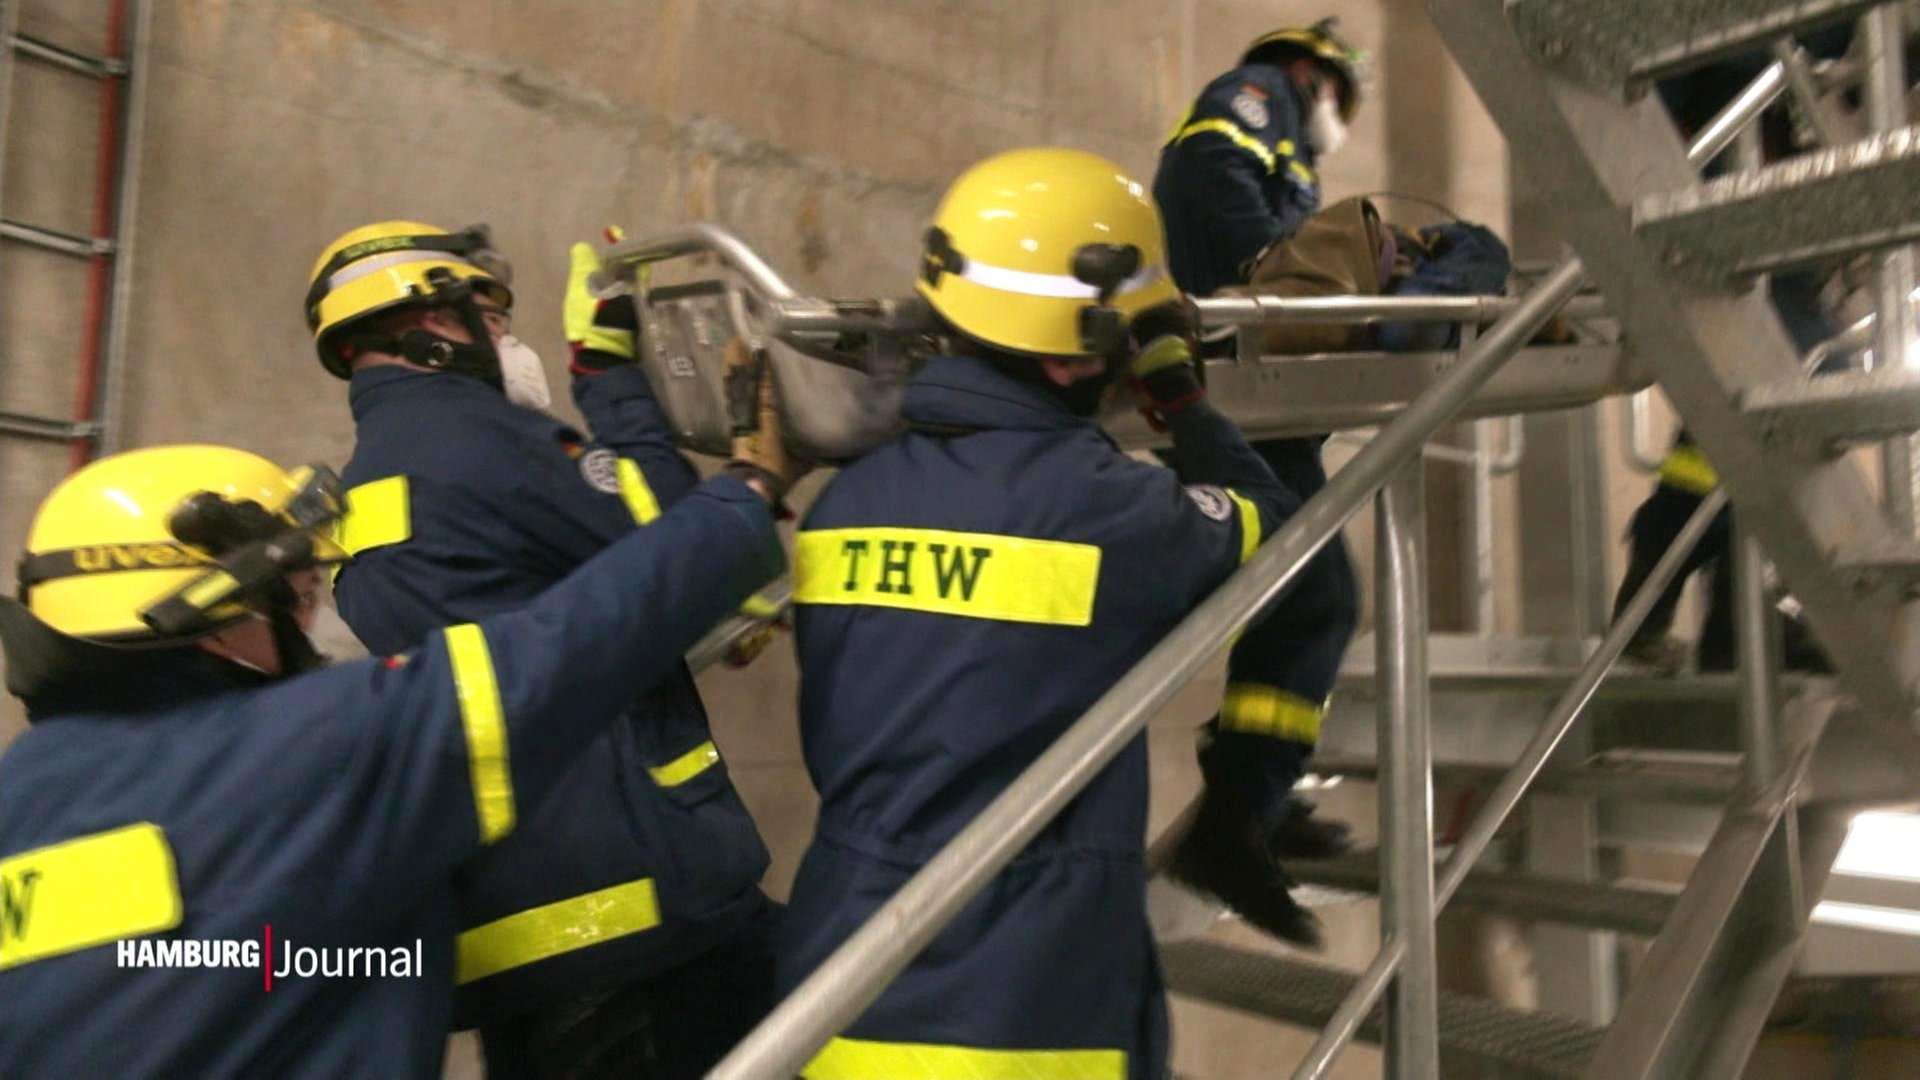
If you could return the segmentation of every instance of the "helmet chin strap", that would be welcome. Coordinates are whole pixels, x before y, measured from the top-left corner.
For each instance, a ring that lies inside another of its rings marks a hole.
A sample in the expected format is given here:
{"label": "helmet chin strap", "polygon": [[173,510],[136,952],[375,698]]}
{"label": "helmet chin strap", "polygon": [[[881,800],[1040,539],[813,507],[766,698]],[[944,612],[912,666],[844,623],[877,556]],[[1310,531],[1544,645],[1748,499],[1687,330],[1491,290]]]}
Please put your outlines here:
{"label": "helmet chin strap", "polygon": [[493,347],[490,335],[482,334],[483,345],[459,342],[423,329],[412,329],[392,340],[392,349],[382,349],[423,367],[476,378],[499,390],[502,385],[498,354]]}
{"label": "helmet chin strap", "polygon": [[442,306],[457,313],[471,341],[459,342],[425,328],[412,328],[400,334],[372,333],[353,335],[344,342],[358,351],[368,351],[397,356],[421,367],[475,378],[497,390],[504,390],[499,355],[469,283],[452,279],[446,274],[437,284],[434,299],[442,301]]}

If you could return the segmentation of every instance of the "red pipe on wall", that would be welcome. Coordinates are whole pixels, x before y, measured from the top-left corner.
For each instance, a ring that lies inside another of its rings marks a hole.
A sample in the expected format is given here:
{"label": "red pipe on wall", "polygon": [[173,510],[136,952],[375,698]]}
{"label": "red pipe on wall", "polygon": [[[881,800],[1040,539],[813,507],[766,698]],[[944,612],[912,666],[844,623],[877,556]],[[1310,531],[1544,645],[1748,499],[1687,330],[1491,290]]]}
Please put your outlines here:
{"label": "red pipe on wall", "polygon": [[[112,254],[96,253],[91,255],[78,389],[73,418],[80,423],[92,423],[97,403],[100,362],[103,348],[107,304],[112,275]],[[95,173],[95,196],[91,235],[98,239],[114,235],[115,178],[118,170],[120,111],[124,75],[103,78]],[[107,32],[108,60],[125,62],[124,33],[125,0],[112,0],[109,8]],[[88,463],[94,447],[94,436],[76,436],[70,446],[70,468],[76,470]]]}

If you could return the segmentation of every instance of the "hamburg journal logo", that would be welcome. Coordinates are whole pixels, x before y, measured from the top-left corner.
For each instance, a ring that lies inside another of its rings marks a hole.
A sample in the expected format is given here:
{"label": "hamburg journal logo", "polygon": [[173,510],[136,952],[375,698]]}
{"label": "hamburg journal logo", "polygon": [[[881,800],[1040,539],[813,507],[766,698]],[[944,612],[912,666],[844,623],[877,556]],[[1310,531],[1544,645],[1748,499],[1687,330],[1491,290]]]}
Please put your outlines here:
{"label": "hamburg journal logo", "polygon": [[422,975],[423,949],[421,938],[411,944],[381,947],[306,946],[289,939],[275,939],[271,923],[266,925],[259,939],[180,939],[148,937],[116,941],[116,966],[125,969],[260,969],[265,992],[272,992],[275,981],[290,978],[414,978]]}

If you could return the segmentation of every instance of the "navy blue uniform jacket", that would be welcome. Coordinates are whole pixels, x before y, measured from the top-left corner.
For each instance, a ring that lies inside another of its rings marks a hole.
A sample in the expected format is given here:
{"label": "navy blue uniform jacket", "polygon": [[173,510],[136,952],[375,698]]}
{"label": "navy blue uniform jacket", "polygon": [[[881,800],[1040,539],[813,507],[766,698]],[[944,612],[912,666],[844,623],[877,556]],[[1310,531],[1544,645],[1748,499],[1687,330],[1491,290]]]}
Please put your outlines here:
{"label": "navy blue uniform jacket", "polygon": [[1269,245],[1293,235],[1320,208],[1321,194],[1313,149],[1306,137],[1303,103],[1283,68],[1258,63],[1228,71],[1209,84],[1177,126],[1162,150],[1152,192],[1165,220],[1170,272],[1184,291],[1203,298],[1226,286],[1245,282],[1245,269]]}
{"label": "navy blue uniform jacket", "polygon": [[[641,370],[624,365],[574,380],[575,399],[599,440],[595,443],[543,413],[523,408],[475,380],[395,367],[366,368],[354,374],[350,396],[359,438],[343,479],[351,486],[345,545],[355,556],[336,581],[336,604],[349,627],[376,653],[409,648],[437,627],[519,608],[599,551],[651,521],[695,486],[697,475],[676,449]],[[694,681],[683,664],[631,680],[628,716],[598,733],[551,797],[529,811],[518,834],[463,870],[459,881],[461,938],[457,1023],[464,1027],[615,987],[688,961],[732,933],[765,902],[757,887],[769,857],[719,758]]]}
{"label": "navy blue uniform jacket", "polygon": [[[734,479],[713,480],[643,533],[610,549],[523,611],[427,635],[407,659],[365,660],[246,690],[178,651],[151,654],[135,671],[28,701],[32,725],[0,758],[0,878],[6,900],[0,939],[0,1077],[439,1077],[453,994],[456,866],[492,841],[509,842],[631,698],[634,681],[663,678],[705,630],[781,569],[780,545],[763,503]],[[422,947],[424,976],[275,978],[269,993],[259,967],[120,968],[117,942],[260,941],[271,923],[276,968],[283,948]]]}

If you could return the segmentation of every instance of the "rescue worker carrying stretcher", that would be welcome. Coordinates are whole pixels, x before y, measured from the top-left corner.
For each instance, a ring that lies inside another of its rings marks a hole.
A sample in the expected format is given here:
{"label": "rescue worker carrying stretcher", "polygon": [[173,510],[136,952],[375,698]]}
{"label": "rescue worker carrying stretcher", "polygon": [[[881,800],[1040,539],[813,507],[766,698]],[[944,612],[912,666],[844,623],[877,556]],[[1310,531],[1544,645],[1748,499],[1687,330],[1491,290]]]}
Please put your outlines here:
{"label": "rescue worker carrying stretcher", "polygon": [[[1170,268],[1179,288],[1199,297],[1245,282],[1267,254],[1302,230],[1321,206],[1318,159],[1340,149],[1360,102],[1365,56],[1336,37],[1331,18],[1310,28],[1278,30],[1254,41],[1237,67],[1210,82],[1161,151],[1153,192],[1166,218]],[[1341,660],[1358,622],[1358,587],[1344,539],[1337,537],[1315,556],[1310,574],[1245,635],[1230,655],[1228,690],[1200,755],[1207,788],[1198,821],[1171,866],[1174,876],[1248,914],[1248,885],[1231,871],[1242,862],[1218,845],[1235,844],[1251,857],[1328,857],[1349,846],[1347,826],[1314,819],[1311,804],[1291,794],[1313,751]],[[1326,486],[1321,435],[1257,441],[1253,448],[1302,504]],[[1264,927],[1298,941],[1315,937],[1283,927]]]}
{"label": "rescue worker carrying stretcher", "polygon": [[[575,401],[593,430],[591,438],[545,414],[545,380],[538,358],[508,333],[512,298],[503,261],[479,229],[457,234],[414,222],[392,221],[353,230],[327,247],[315,264],[306,312],[323,366],[349,383],[358,442],[344,475],[349,488],[341,543],[355,559],[336,579],[336,603],[347,625],[376,653],[411,648],[440,626],[518,609],[611,544],[655,522],[699,483],[678,449],[635,356],[637,319],[630,296],[598,301],[587,290],[599,258],[586,243],[574,246],[564,310]],[[624,718],[600,729],[551,797],[523,807],[521,829],[461,872],[456,1026],[479,1026],[490,1077],[684,1077],[703,1073],[771,1008],[773,905],[758,888],[769,855],[729,779],[692,676],[682,663],[634,677]]]}
{"label": "rescue worker carrying stretcher", "polygon": [[761,449],[765,431],[745,442],[743,469],[762,494],[732,474],[708,481],[656,521],[515,612],[425,635],[414,653],[320,669],[305,631],[321,563],[341,557],[326,535],[343,493],[324,469],[290,474],[246,452],[210,446],[161,446],[102,459],[68,478],[41,503],[20,566],[19,601],[0,600],[9,689],[25,701],[31,726],[0,758],[0,1077],[439,1077],[452,1007],[457,866],[537,814],[589,743],[630,709],[634,683],[668,676],[687,647],[783,567],[766,476],[793,472]]}
{"label": "rescue worker carrying stretcher", "polygon": [[[1111,162],[1079,151],[1031,148],[990,157],[954,181],[927,232],[918,289],[936,312],[947,349],[912,377],[903,400],[907,433],[845,467],[818,497],[797,536],[794,587],[804,758],[822,801],[816,834],[799,870],[782,933],[778,983],[789,992],[1242,562],[1298,505],[1234,427],[1205,400],[1191,361],[1193,322],[1165,269],[1161,221],[1144,188]],[[803,1073],[814,1080],[988,1076],[1162,1077],[1167,1063],[1167,1013],[1145,911],[1146,741],[1138,737]],[[1181,449],[1182,474],[1126,457],[1095,423],[1104,397],[1127,372]],[[1265,914],[1278,921],[1301,918],[1271,860],[1244,869],[1267,886]]]}

